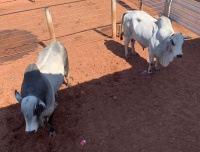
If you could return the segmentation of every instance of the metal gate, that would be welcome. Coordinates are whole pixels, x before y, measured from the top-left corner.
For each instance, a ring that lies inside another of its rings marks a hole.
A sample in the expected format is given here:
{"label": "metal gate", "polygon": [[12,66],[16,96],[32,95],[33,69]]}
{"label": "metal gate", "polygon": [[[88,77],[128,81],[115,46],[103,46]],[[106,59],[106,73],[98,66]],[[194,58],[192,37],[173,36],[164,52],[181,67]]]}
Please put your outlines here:
{"label": "metal gate", "polygon": [[199,35],[200,35],[200,2],[195,1],[191,0],[173,0],[171,8],[170,18],[172,19],[181,25],[187,28],[193,32]]}

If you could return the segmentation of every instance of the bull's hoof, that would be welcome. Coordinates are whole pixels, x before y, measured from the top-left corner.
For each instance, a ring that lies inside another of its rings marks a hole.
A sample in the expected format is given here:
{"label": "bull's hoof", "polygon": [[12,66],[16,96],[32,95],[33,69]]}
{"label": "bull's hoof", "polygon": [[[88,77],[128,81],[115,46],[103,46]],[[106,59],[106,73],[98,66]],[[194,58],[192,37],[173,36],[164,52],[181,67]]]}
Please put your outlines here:
{"label": "bull's hoof", "polygon": [[126,53],[125,51],[125,58],[129,58],[130,57],[129,52]]}
{"label": "bull's hoof", "polygon": [[137,53],[132,53],[134,57],[135,55],[136,57],[140,55]]}
{"label": "bull's hoof", "polygon": [[50,133],[49,136],[51,137],[55,137],[56,135],[55,130],[52,126],[50,129]]}
{"label": "bull's hoof", "polygon": [[129,57],[129,55],[125,55],[125,58],[128,59]]}
{"label": "bull's hoof", "polygon": [[71,83],[68,82],[67,87],[70,88],[72,86]]}
{"label": "bull's hoof", "polygon": [[50,132],[49,135],[51,137],[55,137],[56,136],[56,132],[54,131],[52,132]]}
{"label": "bull's hoof", "polygon": [[150,70],[146,73],[150,76],[154,74],[153,73],[152,70]]}
{"label": "bull's hoof", "polygon": [[135,53],[134,56],[139,56],[139,54],[137,53]]}

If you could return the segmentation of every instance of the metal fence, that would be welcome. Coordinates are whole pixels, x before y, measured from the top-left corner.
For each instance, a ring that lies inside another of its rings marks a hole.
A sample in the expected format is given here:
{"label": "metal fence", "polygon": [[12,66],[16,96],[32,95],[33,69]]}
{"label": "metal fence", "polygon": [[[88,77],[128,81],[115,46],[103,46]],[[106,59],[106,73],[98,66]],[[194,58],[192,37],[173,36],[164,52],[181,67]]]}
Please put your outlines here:
{"label": "metal fence", "polygon": [[172,19],[181,25],[187,28],[198,35],[200,35],[200,2],[191,0],[173,0],[171,8],[170,18]]}
{"label": "metal fence", "polygon": [[[154,9],[161,14],[165,14],[166,16],[166,9],[170,9],[169,17],[176,22],[192,31],[193,32],[199,35],[200,35],[200,2],[192,0],[144,0],[144,4]],[[165,4],[169,2],[171,2],[171,7]]]}
{"label": "metal fence", "polygon": [[[197,1],[193,0],[139,0],[139,2],[143,4],[143,10],[148,12],[149,10],[149,8],[154,10],[155,11],[160,15],[164,15],[163,14],[167,16],[171,19],[188,29],[197,34],[198,35],[200,35],[200,2],[196,0]],[[134,3],[136,3],[137,2],[133,0],[129,0],[129,2]],[[138,5],[137,8],[138,9],[139,9]]]}
{"label": "metal fence", "polygon": [[[94,35],[89,36],[91,32],[89,31],[94,31],[99,34],[109,37],[116,35],[116,23],[120,23],[123,13],[128,9],[141,9],[153,16],[159,16],[163,14],[167,15],[173,20],[197,34],[200,35],[200,2],[191,0],[119,0],[65,0],[51,1],[47,2],[41,1],[36,1],[32,3],[24,3],[24,5],[19,5],[19,1],[12,1],[13,6],[5,5],[9,2],[5,0],[0,2],[0,42],[0,63],[8,61],[13,57],[21,56],[34,50],[40,42],[50,41],[48,27],[46,23],[45,10],[48,7],[51,11],[55,33],[55,37],[62,42],[66,42],[71,45],[90,43],[103,38],[99,36],[94,37]],[[115,20],[111,26],[111,19]],[[114,33],[111,32],[111,27],[113,28]],[[18,5],[14,5],[18,2]]]}

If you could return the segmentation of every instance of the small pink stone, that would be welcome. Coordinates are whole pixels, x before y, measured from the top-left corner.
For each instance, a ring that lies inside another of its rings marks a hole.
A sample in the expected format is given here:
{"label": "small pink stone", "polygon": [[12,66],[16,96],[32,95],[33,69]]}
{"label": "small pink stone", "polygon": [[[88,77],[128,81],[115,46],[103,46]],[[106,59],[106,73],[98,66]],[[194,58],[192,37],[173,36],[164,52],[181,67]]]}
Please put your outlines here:
{"label": "small pink stone", "polygon": [[81,143],[82,147],[85,143],[86,145],[86,140],[82,140]]}

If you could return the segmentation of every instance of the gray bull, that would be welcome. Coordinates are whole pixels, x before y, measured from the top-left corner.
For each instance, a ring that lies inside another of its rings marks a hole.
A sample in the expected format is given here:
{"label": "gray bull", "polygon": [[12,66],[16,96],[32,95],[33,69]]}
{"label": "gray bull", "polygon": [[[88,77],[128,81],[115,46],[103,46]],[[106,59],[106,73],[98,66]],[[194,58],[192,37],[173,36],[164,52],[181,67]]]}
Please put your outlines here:
{"label": "gray bull", "polygon": [[15,95],[16,99],[21,105],[21,110],[24,116],[26,123],[26,128],[25,130],[28,134],[33,132],[37,132],[39,126],[44,126],[44,117],[47,117],[49,125],[51,125],[50,134],[54,136],[55,132],[52,123],[53,118],[53,114],[55,107],[55,93],[58,91],[64,80],[64,78],[67,79],[68,75],[68,59],[66,50],[62,44],[58,42],[54,42],[47,46],[39,53],[39,57],[36,64],[29,64],[25,72],[23,81],[21,89],[21,95],[15,90]]}

